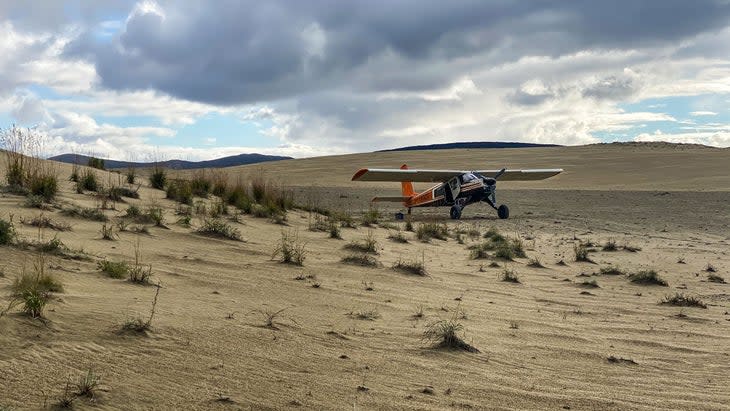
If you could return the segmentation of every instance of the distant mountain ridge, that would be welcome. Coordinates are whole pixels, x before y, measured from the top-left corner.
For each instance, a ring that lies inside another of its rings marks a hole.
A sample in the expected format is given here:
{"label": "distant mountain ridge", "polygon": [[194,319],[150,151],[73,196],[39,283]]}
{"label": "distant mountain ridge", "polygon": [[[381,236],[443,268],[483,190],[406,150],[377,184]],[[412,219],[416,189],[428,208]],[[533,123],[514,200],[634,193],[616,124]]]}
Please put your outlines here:
{"label": "distant mountain ridge", "polygon": [[543,147],[561,147],[561,145],[553,144],[523,143],[517,142],[457,142],[453,143],[448,143],[410,146],[392,149],[380,150],[377,152],[406,151],[429,150],[452,149],[473,149],[496,148],[520,148]]}
{"label": "distant mountain ridge", "polygon": [[[250,154],[242,154],[210,160],[200,161],[171,160],[156,162],[138,162],[122,161],[107,159],[103,159],[105,168],[110,169],[134,167],[139,168],[151,167],[156,164],[162,167],[173,169],[219,168],[282,160],[292,159],[293,157],[266,155],[255,153]],[[89,156],[74,154],[63,154],[51,157],[48,159],[65,163],[87,165],[90,158]]]}

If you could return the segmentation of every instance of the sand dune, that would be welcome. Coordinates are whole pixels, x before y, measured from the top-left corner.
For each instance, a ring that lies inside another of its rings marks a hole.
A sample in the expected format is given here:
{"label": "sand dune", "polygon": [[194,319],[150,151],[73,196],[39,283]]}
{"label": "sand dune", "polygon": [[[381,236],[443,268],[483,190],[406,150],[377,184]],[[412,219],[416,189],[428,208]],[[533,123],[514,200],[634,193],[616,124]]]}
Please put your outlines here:
{"label": "sand dune", "polygon": [[[500,195],[514,210],[513,218],[499,221],[487,207],[468,207],[461,222],[446,221],[446,209],[417,210],[414,225],[433,220],[447,224],[452,234],[462,229],[462,245],[454,237],[422,243],[410,232],[403,232],[409,243],[396,243],[387,238],[395,232],[388,217],[398,206],[383,209],[387,223],[375,228],[342,228],[342,241],[307,229],[314,216],[301,210],[288,212],[287,227],[247,215],[229,225],[238,229],[245,241],[211,238],[195,233],[203,219],[194,216],[191,228],[176,223],[176,204],[145,184],[140,190],[141,199],[119,204],[103,213],[116,220],[131,204],[163,206],[167,228],[148,226],[149,234],[120,232],[117,241],[101,240],[101,222],[65,216],[56,208],[41,213],[72,225],[72,231],[56,232],[20,224],[42,212],[25,206],[23,196],[0,193],[0,219],[12,218],[21,239],[46,241],[56,236],[72,250],[84,250],[86,261],[46,256],[46,268],[63,282],[65,292],[54,294],[43,322],[13,310],[0,320],[0,409],[42,409],[56,404],[68,380],[75,381],[90,368],[102,377],[94,398],[77,398],[77,409],[377,409],[730,409],[730,285],[708,281],[708,264],[730,282],[729,150],[649,145],[507,150],[450,150],[446,152],[375,153],[288,161],[226,170],[232,176],[262,171],[306,193],[311,185],[322,206],[363,210],[374,193],[398,189],[389,183],[353,184],[348,179],[359,166],[393,167],[404,161],[419,167],[534,167],[564,167],[567,173],[544,183],[514,185]],[[152,265],[152,282],[162,284],[151,330],[145,335],[117,333],[127,318],[148,316],[156,288],[107,277],[96,268],[101,259],[132,262],[135,242],[140,241],[142,263]],[[472,260],[468,248],[485,240],[468,236],[467,231],[486,232],[490,227],[522,241],[528,257],[510,261]],[[422,339],[427,325],[441,319],[453,319],[464,325],[463,338],[481,353],[436,349]],[[8,304],[14,277],[38,259],[36,253],[14,246],[0,246],[0,307]],[[297,232],[307,251],[303,267],[281,264],[271,256],[283,230]],[[347,242],[360,241],[373,234],[381,267],[372,268],[342,264]],[[66,165],[57,165],[62,184],[58,207],[97,205],[91,194],[75,194]],[[654,268],[669,286],[634,285],[625,275],[594,274],[611,265],[629,273]],[[701,299],[707,309],[658,304],[664,297],[678,292]],[[397,261],[423,260],[429,276],[407,275],[390,268]],[[574,245],[592,240],[591,262],[574,262]],[[519,285],[499,280],[505,269],[515,271]],[[279,311],[272,328],[265,326],[266,314]],[[611,239],[620,247],[616,252],[600,250]],[[529,258],[537,258],[546,268],[528,267]],[[97,172],[103,181],[113,181],[118,175]]]}

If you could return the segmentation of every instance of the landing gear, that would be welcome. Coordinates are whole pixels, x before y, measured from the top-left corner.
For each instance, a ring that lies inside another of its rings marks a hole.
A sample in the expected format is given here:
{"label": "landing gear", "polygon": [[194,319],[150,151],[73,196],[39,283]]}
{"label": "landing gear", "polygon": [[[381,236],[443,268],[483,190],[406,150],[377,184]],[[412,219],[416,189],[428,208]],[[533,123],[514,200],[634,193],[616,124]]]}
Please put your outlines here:
{"label": "landing gear", "polygon": [[509,209],[506,204],[505,206],[504,204],[498,207],[497,210],[498,217],[501,219],[507,219],[509,216]]}
{"label": "landing gear", "polygon": [[460,219],[462,211],[462,209],[459,205],[455,205],[451,207],[450,212],[450,217],[455,220]]}

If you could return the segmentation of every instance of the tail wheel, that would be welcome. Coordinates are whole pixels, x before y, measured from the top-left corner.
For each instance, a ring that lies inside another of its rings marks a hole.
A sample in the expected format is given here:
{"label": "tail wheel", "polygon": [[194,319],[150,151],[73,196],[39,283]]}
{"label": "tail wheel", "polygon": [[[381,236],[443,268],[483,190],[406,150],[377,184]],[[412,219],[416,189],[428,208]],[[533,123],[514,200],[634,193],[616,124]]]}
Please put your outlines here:
{"label": "tail wheel", "polygon": [[509,216],[509,209],[506,205],[502,204],[504,205],[500,205],[497,210],[498,217],[501,219],[507,219]]}
{"label": "tail wheel", "polygon": [[455,205],[451,207],[450,211],[450,215],[451,219],[457,220],[455,219],[460,219],[462,211],[461,207],[457,206],[459,205]]}

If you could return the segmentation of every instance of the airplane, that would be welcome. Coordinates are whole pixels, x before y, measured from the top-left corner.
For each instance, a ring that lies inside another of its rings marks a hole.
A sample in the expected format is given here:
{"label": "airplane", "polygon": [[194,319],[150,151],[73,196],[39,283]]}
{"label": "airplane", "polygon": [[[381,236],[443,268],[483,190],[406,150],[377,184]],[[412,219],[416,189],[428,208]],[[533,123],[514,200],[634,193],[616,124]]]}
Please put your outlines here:
{"label": "airplane", "polygon": [[[380,181],[402,182],[402,196],[386,196],[373,198],[372,202],[402,202],[403,206],[407,208],[410,215],[413,207],[430,207],[451,206],[450,213],[451,219],[460,219],[464,208],[469,204],[485,202],[497,211],[499,219],[507,219],[509,215],[509,207],[504,204],[497,206],[496,197],[496,182],[498,178],[504,181],[520,181],[541,180],[549,178],[561,173],[563,169],[536,169],[508,170],[504,168],[500,170],[486,170],[472,171],[409,169],[406,163],[398,169],[374,169],[364,168],[357,171],[351,181],[363,181],[367,182]],[[412,182],[438,182],[438,184],[420,193],[415,192]]]}

